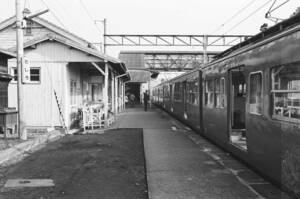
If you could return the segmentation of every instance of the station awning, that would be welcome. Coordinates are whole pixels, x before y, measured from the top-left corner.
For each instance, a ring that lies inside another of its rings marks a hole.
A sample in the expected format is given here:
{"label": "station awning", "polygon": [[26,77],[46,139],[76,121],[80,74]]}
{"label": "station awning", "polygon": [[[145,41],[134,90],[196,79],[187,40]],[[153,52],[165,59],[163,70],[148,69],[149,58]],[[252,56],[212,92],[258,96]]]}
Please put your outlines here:
{"label": "station awning", "polygon": [[143,70],[129,70],[130,78],[131,78],[130,82],[141,83],[145,83],[149,81],[151,73],[149,71]]}

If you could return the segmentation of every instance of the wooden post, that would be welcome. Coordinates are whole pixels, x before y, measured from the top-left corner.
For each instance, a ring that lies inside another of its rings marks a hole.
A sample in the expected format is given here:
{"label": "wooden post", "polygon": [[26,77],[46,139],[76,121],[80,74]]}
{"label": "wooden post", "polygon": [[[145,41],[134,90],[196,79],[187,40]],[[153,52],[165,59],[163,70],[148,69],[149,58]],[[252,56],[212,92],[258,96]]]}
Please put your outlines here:
{"label": "wooden post", "polygon": [[120,91],[120,103],[119,101],[120,107],[120,111],[124,110],[123,109],[123,104],[122,106],[123,98],[123,93],[122,84],[122,80],[119,81],[119,85],[120,89],[119,87]]}
{"label": "wooden post", "polygon": [[107,120],[108,112],[108,85],[109,81],[108,83],[109,69],[108,63],[105,59],[105,71],[104,84],[103,95],[104,111],[104,117],[105,121]]}
{"label": "wooden post", "polygon": [[126,92],[125,88],[126,86],[125,82],[122,83],[123,89],[123,109],[124,111],[126,107],[125,104],[125,98]]}
{"label": "wooden post", "polygon": [[124,81],[120,80],[120,87],[121,91],[120,89],[121,93],[120,106],[120,111],[123,111],[124,106],[123,108],[124,97],[123,86],[123,82]]}
{"label": "wooden post", "polygon": [[114,113],[117,114],[118,112],[119,104],[118,95],[119,97],[118,88],[118,79],[119,78],[115,77],[115,81],[113,82],[115,82],[114,87],[115,85],[115,108]]}
{"label": "wooden post", "polygon": [[148,88],[149,102],[149,108],[153,107],[152,106],[152,102],[151,98],[152,96],[151,81],[151,73],[149,70],[149,81]]}
{"label": "wooden post", "polygon": [[21,0],[17,0],[15,1],[16,5],[16,25],[17,55],[17,74],[18,72],[17,84],[18,114],[18,131],[20,139],[25,140],[27,140],[27,135],[25,127],[26,125],[24,120],[25,116],[24,108],[24,104],[23,99],[24,101],[22,78],[22,62],[24,54],[23,43],[23,32],[22,25],[23,17],[21,4]]}
{"label": "wooden post", "polygon": [[115,88],[114,81],[115,77],[114,79],[114,74],[112,70],[111,72],[111,108],[114,113],[115,111]]}

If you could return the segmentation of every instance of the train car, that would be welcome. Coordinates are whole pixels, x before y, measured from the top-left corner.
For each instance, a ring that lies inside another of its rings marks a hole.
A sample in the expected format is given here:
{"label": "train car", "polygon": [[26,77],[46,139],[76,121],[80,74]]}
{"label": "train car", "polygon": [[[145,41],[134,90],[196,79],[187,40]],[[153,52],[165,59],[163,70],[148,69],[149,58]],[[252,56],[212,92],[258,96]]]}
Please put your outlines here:
{"label": "train car", "polygon": [[279,184],[286,190],[300,197],[300,15],[296,15],[264,31],[221,53],[216,60],[201,69],[192,71],[163,83],[153,90],[155,91],[164,87],[168,88],[168,97],[164,98],[165,91],[160,93],[162,99],[168,99],[157,104],[203,135],[207,137],[257,170],[266,177]]}

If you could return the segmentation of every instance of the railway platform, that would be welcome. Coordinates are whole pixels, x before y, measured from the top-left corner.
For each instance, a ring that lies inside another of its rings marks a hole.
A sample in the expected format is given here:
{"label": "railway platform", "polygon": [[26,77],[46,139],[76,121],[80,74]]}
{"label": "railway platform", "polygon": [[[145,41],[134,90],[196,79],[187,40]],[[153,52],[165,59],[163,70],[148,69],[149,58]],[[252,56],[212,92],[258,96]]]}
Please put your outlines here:
{"label": "railway platform", "polygon": [[290,197],[275,186],[265,180],[245,165],[233,157],[176,120],[166,113],[158,109],[152,108],[149,112],[144,112],[142,108],[131,108],[120,114],[117,123],[115,124],[117,128],[142,128],[144,133],[144,144],[149,198],[152,199],[239,199],[256,199],[289,199]]}

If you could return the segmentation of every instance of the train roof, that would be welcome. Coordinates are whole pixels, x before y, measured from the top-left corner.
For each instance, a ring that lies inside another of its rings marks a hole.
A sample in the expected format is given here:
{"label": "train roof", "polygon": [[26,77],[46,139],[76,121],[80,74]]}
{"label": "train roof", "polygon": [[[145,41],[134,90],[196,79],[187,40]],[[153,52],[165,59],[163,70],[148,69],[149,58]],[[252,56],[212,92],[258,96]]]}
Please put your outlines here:
{"label": "train roof", "polygon": [[247,50],[249,46],[250,47],[261,42],[279,34],[290,29],[291,29],[300,24],[300,13],[299,13],[295,15],[261,32],[255,35],[236,45],[222,52],[215,56],[215,59],[202,68],[198,68],[173,78],[167,81],[163,82],[156,86],[160,86],[168,82],[176,81],[178,79],[182,78],[182,77],[199,70],[204,70],[208,67],[224,59],[228,56],[232,55],[233,57],[236,53],[240,53],[241,49]]}
{"label": "train roof", "polygon": [[156,87],[160,86],[166,83],[170,83],[171,82],[176,81],[176,80],[188,75],[195,72],[196,71],[201,71],[201,68],[197,68],[192,70],[177,76],[173,78],[166,81],[162,82],[155,86]]}
{"label": "train roof", "polygon": [[300,21],[300,13],[297,14],[281,22],[276,24],[257,34],[234,46],[220,53],[215,56],[215,60],[213,62],[217,61],[219,59],[223,58],[240,49],[244,47],[252,45],[262,41],[273,36],[277,35],[277,34],[287,30],[297,25],[299,25]]}

